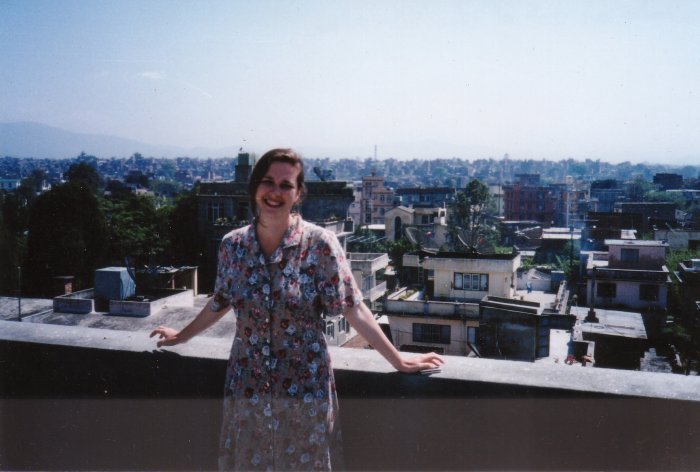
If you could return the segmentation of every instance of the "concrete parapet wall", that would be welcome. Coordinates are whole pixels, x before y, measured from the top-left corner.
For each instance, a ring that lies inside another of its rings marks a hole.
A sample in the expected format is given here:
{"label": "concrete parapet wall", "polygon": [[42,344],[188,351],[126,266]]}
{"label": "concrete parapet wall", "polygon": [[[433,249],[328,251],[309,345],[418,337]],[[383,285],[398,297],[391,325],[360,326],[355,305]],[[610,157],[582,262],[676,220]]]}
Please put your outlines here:
{"label": "concrete parapet wall", "polygon": [[[349,470],[696,470],[700,460],[700,377],[478,359],[449,357],[441,374],[430,376],[397,374],[374,350],[331,348],[339,395],[346,465]],[[9,470],[215,470],[224,377],[231,339],[199,338],[167,350],[155,350],[148,333],[23,323],[0,321],[0,431],[0,465]]]}
{"label": "concrete parapet wall", "polygon": [[94,289],[88,289],[56,297],[53,300],[53,311],[59,313],[69,313],[86,314],[94,311]]}
{"label": "concrete parapet wall", "polygon": [[110,300],[109,305],[109,314],[114,315],[143,317],[148,316],[162,308],[166,305],[182,305],[193,306],[193,290],[190,289],[184,290],[173,289],[166,292],[171,294],[165,297],[156,299],[151,301],[128,301]]}

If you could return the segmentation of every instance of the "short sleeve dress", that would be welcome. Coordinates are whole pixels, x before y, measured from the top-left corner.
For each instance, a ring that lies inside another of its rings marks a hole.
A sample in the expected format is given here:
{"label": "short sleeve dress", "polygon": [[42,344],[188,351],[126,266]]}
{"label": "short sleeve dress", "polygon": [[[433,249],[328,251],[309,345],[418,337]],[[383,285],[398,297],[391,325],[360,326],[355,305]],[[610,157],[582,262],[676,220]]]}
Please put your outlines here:
{"label": "short sleeve dress", "polygon": [[213,308],[230,304],[236,312],[237,328],[227,369],[219,460],[220,470],[331,470],[331,456],[335,462],[341,453],[337,398],[330,358],[324,336],[325,324],[324,317],[342,313],[344,307],[361,303],[361,297],[342,248],[333,233],[295,217],[280,246],[269,259],[264,256],[257,241],[254,225],[235,230],[224,237],[220,247]]}

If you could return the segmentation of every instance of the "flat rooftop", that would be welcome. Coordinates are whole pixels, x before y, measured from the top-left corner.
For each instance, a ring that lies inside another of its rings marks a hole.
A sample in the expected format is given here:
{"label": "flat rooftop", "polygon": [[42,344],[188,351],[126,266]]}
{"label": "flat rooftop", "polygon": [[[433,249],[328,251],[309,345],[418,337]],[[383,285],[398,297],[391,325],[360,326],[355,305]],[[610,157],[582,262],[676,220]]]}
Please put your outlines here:
{"label": "flat rooftop", "polygon": [[651,247],[669,247],[668,243],[658,240],[646,240],[614,239],[605,239],[604,244],[608,246],[628,246]]}
{"label": "flat rooftop", "polygon": [[[637,339],[647,339],[647,335],[643,320],[641,313],[624,311],[594,308],[599,323],[584,322],[589,310],[589,307],[580,307],[572,306],[570,312],[576,316],[582,322],[576,325],[575,330],[580,330],[580,334],[587,333]],[[577,333],[573,333],[575,338]]]}

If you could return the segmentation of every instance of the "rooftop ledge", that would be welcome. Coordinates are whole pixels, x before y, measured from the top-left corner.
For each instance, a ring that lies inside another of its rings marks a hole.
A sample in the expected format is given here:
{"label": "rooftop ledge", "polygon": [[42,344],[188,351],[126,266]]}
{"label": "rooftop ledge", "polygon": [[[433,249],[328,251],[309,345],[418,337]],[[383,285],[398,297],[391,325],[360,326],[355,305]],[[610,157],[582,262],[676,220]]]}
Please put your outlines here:
{"label": "rooftop ledge", "polygon": [[[539,364],[526,362],[452,356],[446,356],[446,363],[442,368],[442,372],[422,378],[426,383],[432,380],[443,380],[497,384],[573,392],[692,401],[700,401],[700,376],[686,376],[674,374],[632,371],[600,368],[582,368],[578,366]],[[150,338],[148,332],[138,332],[68,326],[0,321],[0,342],[17,342],[136,353],[153,352],[170,352],[186,358],[218,360],[223,362],[227,361],[232,340],[197,336],[185,344],[160,349],[156,349],[154,339]],[[369,374],[386,374],[397,373],[375,350],[342,348],[330,346],[334,371],[363,372]]]}
{"label": "rooftop ledge", "polygon": [[[431,376],[398,374],[373,350],[330,348],[338,387],[346,468],[352,470],[696,470],[700,460],[700,377],[560,365],[450,357],[440,373]],[[149,333],[2,321],[0,334],[0,465],[8,470],[215,470],[223,380],[231,340],[201,337],[179,346],[158,350]]]}

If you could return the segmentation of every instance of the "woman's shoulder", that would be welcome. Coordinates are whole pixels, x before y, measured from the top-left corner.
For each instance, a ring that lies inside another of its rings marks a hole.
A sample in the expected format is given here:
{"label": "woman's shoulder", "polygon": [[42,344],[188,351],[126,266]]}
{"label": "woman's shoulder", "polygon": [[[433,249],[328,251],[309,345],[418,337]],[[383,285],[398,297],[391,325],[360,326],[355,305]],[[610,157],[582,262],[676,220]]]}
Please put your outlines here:
{"label": "woman's shoulder", "polygon": [[302,220],[302,230],[305,238],[310,238],[315,240],[330,241],[337,239],[335,233],[328,229],[320,226],[314,223]]}
{"label": "woman's shoulder", "polygon": [[252,233],[252,225],[247,225],[242,227],[234,229],[228,233],[223,236],[222,241],[225,245],[227,243],[240,242],[255,236]]}

